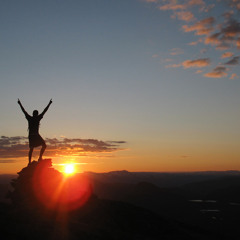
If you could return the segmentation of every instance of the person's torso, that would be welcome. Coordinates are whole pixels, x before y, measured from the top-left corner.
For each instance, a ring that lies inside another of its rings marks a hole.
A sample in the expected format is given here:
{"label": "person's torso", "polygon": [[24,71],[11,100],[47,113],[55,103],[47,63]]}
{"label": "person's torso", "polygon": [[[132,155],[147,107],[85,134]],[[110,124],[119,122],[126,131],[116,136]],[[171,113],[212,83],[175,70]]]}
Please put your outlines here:
{"label": "person's torso", "polygon": [[39,134],[39,131],[40,121],[42,118],[39,114],[37,117],[33,117],[31,116],[27,119],[28,121],[28,125],[29,135],[35,135]]}

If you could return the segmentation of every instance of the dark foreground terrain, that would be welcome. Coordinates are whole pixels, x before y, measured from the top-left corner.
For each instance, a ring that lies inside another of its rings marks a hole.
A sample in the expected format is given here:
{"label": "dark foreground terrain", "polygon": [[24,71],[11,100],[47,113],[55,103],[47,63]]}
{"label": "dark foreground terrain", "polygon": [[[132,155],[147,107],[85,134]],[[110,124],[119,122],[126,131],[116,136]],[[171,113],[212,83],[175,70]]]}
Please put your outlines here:
{"label": "dark foreground terrain", "polygon": [[[1,198],[0,211],[1,239],[112,239],[205,239],[238,239],[240,233],[239,229],[240,203],[240,174],[236,172],[180,174],[132,173],[125,171],[113,172],[104,174],[88,173],[83,174],[89,179],[91,186],[91,193],[82,206],[75,209],[68,210],[68,206],[64,201],[64,207],[60,201],[52,209],[37,199],[32,188],[32,182],[37,180],[33,177],[40,165],[35,163],[24,169],[16,176],[1,176],[0,181]],[[45,160],[41,164],[41,169],[47,170],[43,180],[37,182],[37,186],[41,184],[52,187],[46,203],[51,202],[52,194],[57,187],[62,175],[51,167],[51,160]],[[13,178],[12,187],[9,189],[8,180]],[[80,191],[75,184],[74,192]],[[8,193],[8,201],[3,197]],[[70,205],[75,204],[71,201]]]}

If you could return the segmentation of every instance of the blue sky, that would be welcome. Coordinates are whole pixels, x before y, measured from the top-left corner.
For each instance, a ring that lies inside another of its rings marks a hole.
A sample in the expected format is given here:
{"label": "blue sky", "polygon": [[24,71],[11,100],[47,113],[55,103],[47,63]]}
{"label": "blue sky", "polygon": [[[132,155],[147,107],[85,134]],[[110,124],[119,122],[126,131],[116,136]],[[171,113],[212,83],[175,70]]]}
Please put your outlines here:
{"label": "blue sky", "polygon": [[[1,38],[0,79],[1,83],[0,96],[1,119],[0,124],[0,134],[7,137],[20,136],[27,136],[27,123],[17,104],[17,98],[20,98],[27,111],[31,112],[35,109],[42,110],[53,97],[53,104],[42,121],[40,132],[44,138],[65,138],[97,139],[104,141],[126,141],[115,151],[110,151],[100,158],[101,153],[92,156],[90,161],[96,162],[96,166],[85,165],[85,170],[104,171],[123,169],[139,171],[177,171],[239,169],[239,110],[240,99],[239,94],[240,80],[239,61],[240,31],[239,15],[240,5],[239,1],[204,1],[200,0],[174,1],[141,0],[103,1],[2,1],[0,18]],[[5,158],[1,160],[5,170],[14,168],[12,163]],[[82,157],[75,162],[87,162]],[[21,159],[21,165],[27,160]]]}

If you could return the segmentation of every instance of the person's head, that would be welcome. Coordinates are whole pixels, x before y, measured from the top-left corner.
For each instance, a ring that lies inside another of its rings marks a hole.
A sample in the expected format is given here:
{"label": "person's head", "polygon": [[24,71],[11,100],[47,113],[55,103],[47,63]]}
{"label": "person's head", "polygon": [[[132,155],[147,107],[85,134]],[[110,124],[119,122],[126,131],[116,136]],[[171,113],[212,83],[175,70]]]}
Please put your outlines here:
{"label": "person's head", "polygon": [[33,111],[33,116],[36,117],[34,116],[38,116],[38,111],[36,110]]}

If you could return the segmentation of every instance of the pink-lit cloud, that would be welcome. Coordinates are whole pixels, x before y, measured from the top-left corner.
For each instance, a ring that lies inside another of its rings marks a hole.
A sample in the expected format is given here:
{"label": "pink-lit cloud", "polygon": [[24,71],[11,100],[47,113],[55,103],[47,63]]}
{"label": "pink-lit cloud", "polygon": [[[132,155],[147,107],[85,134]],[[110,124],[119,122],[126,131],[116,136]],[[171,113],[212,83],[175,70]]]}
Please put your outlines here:
{"label": "pink-lit cloud", "polygon": [[172,16],[172,18],[176,18],[176,17],[180,20],[188,22],[193,21],[195,19],[193,13],[189,11],[182,11],[178,12],[175,12]]}
{"label": "pink-lit cloud", "polygon": [[226,73],[229,69],[223,66],[219,66],[217,67],[212,71],[205,74],[204,75],[205,77],[214,78],[220,78],[225,77],[229,74]]}
{"label": "pink-lit cloud", "polygon": [[[240,21],[239,17],[240,13],[240,0],[217,0],[213,1],[199,0],[159,0],[156,4],[157,8],[162,11],[169,11],[171,17],[179,21],[181,25],[180,29],[185,33],[192,34],[193,38],[191,42],[185,44],[188,46],[196,46],[201,48],[201,45],[206,45],[204,52],[207,58],[199,58],[200,54],[194,56],[199,59],[191,60],[186,60],[181,63],[168,65],[165,67],[174,68],[182,66],[185,68],[202,68],[210,65],[210,58],[211,56],[211,63],[216,65],[220,63],[221,59],[233,57],[222,65],[231,66],[231,67],[239,64],[239,56],[235,56],[238,49],[240,49]],[[227,71],[232,71],[232,69],[225,68],[222,66],[218,66],[210,72],[203,75],[207,77],[216,77],[218,78],[227,76]],[[212,54],[214,51],[225,51],[229,50],[219,56]],[[170,55],[178,55],[177,52],[171,51]],[[188,52],[184,49],[185,56]],[[236,79],[235,75],[232,76]],[[210,56],[206,54],[211,54]]]}
{"label": "pink-lit cloud", "polygon": [[143,0],[144,2],[151,3],[157,3],[159,1],[157,0]]}
{"label": "pink-lit cloud", "polygon": [[180,48],[174,48],[172,49],[171,50],[170,55],[180,55],[184,53],[184,50]]}
{"label": "pink-lit cloud", "polygon": [[222,58],[228,58],[233,56],[234,54],[231,52],[226,52],[222,54],[221,57]]}
{"label": "pink-lit cloud", "polygon": [[224,51],[230,49],[231,48],[230,44],[223,42],[220,43],[220,44],[216,46],[216,50]]}
{"label": "pink-lit cloud", "polygon": [[235,65],[239,64],[239,56],[236,56],[234,57],[225,63],[225,65]]}
{"label": "pink-lit cloud", "polygon": [[176,0],[169,0],[171,1],[167,1],[169,2],[159,7],[160,10],[180,10],[178,9],[182,10],[186,9],[186,6],[183,4],[178,4],[178,1]]}
{"label": "pink-lit cloud", "polygon": [[177,68],[182,66],[182,63],[178,63],[180,64],[170,64],[165,66],[165,68]]}
{"label": "pink-lit cloud", "polygon": [[221,42],[218,38],[220,35],[220,33],[215,33],[211,35],[206,37],[204,43],[205,41],[205,44],[217,45],[221,44]]}
{"label": "pink-lit cloud", "polygon": [[208,58],[201,58],[203,59],[187,60],[183,62],[182,61],[182,66],[185,68],[200,68],[205,67],[210,65],[210,59]]}
{"label": "pink-lit cloud", "polygon": [[198,6],[202,6],[202,7],[206,6],[205,2],[202,0],[194,0],[182,1],[172,0],[169,0],[165,1],[161,1],[164,3],[158,8],[161,10],[165,10],[163,11],[170,10],[175,10],[173,11],[179,10],[183,10],[197,5]]}
{"label": "pink-lit cloud", "polygon": [[199,74],[203,72],[203,70],[198,70],[194,73]]}
{"label": "pink-lit cloud", "polygon": [[198,41],[194,41],[189,43],[187,44],[191,46],[195,46],[200,42]]}
{"label": "pink-lit cloud", "polygon": [[182,28],[184,32],[195,32],[195,35],[207,35],[213,31],[215,29],[212,26],[215,20],[214,17],[208,17],[194,24],[189,26],[190,25],[183,25]]}
{"label": "pink-lit cloud", "polygon": [[239,77],[236,73],[232,73],[229,79],[234,80],[232,79],[239,78]]}
{"label": "pink-lit cloud", "polygon": [[239,37],[236,42],[236,45],[239,50],[240,48],[240,37]]}

